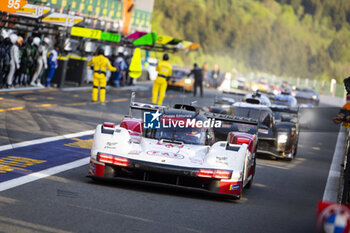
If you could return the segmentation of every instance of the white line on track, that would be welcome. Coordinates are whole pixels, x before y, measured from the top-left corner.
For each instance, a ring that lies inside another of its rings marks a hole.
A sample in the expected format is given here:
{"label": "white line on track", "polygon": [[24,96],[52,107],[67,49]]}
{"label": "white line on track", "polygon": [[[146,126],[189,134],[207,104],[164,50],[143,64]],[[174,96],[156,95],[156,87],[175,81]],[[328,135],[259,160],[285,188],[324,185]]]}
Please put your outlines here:
{"label": "white line on track", "polygon": [[[89,157],[88,157],[65,164],[53,167],[37,172],[17,178],[0,183],[0,192],[34,181],[43,178],[71,169],[87,164],[89,161]],[[33,145],[50,142],[65,139],[84,136],[93,134],[95,130],[87,131],[59,136],[40,139],[13,144],[10,145],[0,146],[0,151],[23,147]]]}
{"label": "white line on track", "polygon": [[323,201],[326,201],[337,202],[338,196],[339,186],[341,171],[341,165],[343,162],[345,136],[346,134],[344,128],[341,127],[339,131],[336,144],[331,166],[329,172],[327,181],[323,197]]}
{"label": "white line on track", "polygon": [[0,151],[1,151],[18,148],[28,146],[33,145],[50,142],[64,139],[68,139],[71,138],[84,136],[93,134],[94,132],[94,130],[89,130],[91,131],[85,131],[77,133],[70,134],[59,136],[50,137],[46,138],[29,141],[22,142],[18,143],[1,146],[0,147]]}
{"label": "white line on track", "polygon": [[77,160],[73,162],[61,165],[47,169],[24,176],[7,181],[0,183],[0,192],[6,190],[25,184],[31,182],[35,181],[39,179],[47,177],[58,173],[78,167],[84,165],[88,164],[90,158],[88,157],[83,159]]}

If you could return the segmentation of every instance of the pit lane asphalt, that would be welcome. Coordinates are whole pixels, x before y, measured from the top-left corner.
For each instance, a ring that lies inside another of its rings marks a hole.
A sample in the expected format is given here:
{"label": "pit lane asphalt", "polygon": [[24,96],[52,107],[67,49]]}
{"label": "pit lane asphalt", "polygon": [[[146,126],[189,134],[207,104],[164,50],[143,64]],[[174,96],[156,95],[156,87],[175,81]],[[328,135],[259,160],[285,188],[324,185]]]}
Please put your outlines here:
{"label": "pit lane asphalt", "polygon": [[[297,158],[293,162],[278,161],[262,158],[258,159],[255,182],[252,188],[244,192],[243,199],[239,201],[224,200],[197,193],[145,186],[113,183],[96,183],[85,177],[89,168],[86,165],[8,190],[0,192],[0,232],[313,232],[316,214],[316,204],[322,198],[335,145],[339,126],[335,126],[330,120],[339,109],[329,108],[324,107],[316,111],[315,118],[300,135]],[[90,103],[90,90],[65,91],[49,90],[2,93],[0,103],[0,145],[94,129],[97,123],[105,121],[120,121],[123,115],[127,114],[130,91],[113,89],[108,91],[107,96],[108,102],[106,106]],[[199,105],[209,106],[217,93],[212,90],[206,90],[206,96],[202,98],[194,98],[189,94],[183,94],[173,91],[168,92],[165,104],[172,104],[184,101],[186,103],[197,99]],[[138,89],[137,100],[150,102],[150,90]]]}

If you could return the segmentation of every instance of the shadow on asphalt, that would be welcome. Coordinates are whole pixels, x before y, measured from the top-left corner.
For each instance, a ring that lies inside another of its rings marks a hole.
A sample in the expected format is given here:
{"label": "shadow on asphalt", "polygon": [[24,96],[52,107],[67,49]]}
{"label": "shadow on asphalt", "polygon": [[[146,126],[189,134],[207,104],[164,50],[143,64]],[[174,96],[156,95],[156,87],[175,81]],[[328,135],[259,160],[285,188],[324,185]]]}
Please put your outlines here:
{"label": "shadow on asphalt", "polygon": [[[213,194],[203,193],[199,191],[193,190],[186,190],[178,189],[171,187],[162,186],[138,183],[136,184],[125,181],[113,180],[97,179],[99,180],[91,180],[87,181],[89,184],[106,186],[111,187],[141,192],[145,192],[155,194],[169,196],[175,196],[184,198],[199,199],[209,201],[222,202],[229,203],[238,204],[240,200],[236,200],[225,197],[220,196]],[[242,195],[244,195],[245,190]]]}

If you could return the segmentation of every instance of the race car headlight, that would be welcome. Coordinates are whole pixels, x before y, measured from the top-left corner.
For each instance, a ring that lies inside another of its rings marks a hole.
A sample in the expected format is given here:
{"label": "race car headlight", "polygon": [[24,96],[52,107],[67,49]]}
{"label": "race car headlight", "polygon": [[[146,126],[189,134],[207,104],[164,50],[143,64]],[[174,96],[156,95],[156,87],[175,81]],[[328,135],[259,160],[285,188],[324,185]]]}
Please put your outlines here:
{"label": "race car headlight", "polygon": [[185,84],[191,84],[192,81],[190,80],[192,79],[186,78],[185,80]]}
{"label": "race car headlight", "polygon": [[278,138],[277,140],[279,144],[283,144],[287,142],[288,138],[288,135],[286,134],[280,134],[279,133]]}
{"label": "race car headlight", "polygon": [[231,105],[225,104],[223,104],[219,106],[222,108],[225,109],[230,109]]}
{"label": "race car headlight", "polygon": [[316,94],[315,96],[314,94],[312,97],[313,100],[316,100],[317,98]]}

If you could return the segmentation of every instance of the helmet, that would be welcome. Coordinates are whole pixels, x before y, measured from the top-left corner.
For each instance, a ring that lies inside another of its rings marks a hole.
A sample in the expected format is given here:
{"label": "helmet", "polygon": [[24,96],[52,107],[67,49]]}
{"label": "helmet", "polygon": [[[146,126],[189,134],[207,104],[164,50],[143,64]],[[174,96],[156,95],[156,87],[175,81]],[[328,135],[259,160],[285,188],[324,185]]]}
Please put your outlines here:
{"label": "helmet", "polygon": [[196,63],[194,63],[194,68],[197,68],[198,66],[198,64]]}
{"label": "helmet", "polygon": [[45,37],[43,41],[45,43],[48,45],[50,45],[51,41],[48,37]]}
{"label": "helmet", "polygon": [[163,60],[165,61],[169,60],[169,55],[165,53],[163,56]]}
{"label": "helmet", "polygon": [[4,44],[6,45],[10,45],[11,43],[11,42],[10,38],[6,37],[4,40]]}
{"label": "helmet", "polygon": [[37,46],[41,45],[40,44],[40,38],[39,37],[35,37],[33,40],[33,44]]}
{"label": "helmet", "polygon": [[17,42],[18,36],[15,34],[11,34],[10,36],[10,40],[12,44],[15,44]]}
{"label": "helmet", "polygon": [[343,80],[343,81],[345,88],[347,92],[347,96],[348,95],[350,94],[350,76],[346,78]]}
{"label": "helmet", "polygon": [[104,49],[103,48],[99,48],[97,52],[98,55],[104,55]]}
{"label": "helmet", "polygon": [[124,51],[123,55],[126,56],[128,56],[128,52],[126,51]]}
{"label": "helmet", "polygon": [[22,46],[23,42],[23,39],[20,35],[17,39],[17,44],[20,46]]}
{"label": "helmet", "polygon": [[34,43],[33,42],[33,37],[31,36],[30,35],[27,39],[27,43],[30,44]]}
{"label": "helmet", "polygon": [[124,52],[124,48],[122,47],[118,47],[117,52],[119,53],[123,53]]}

